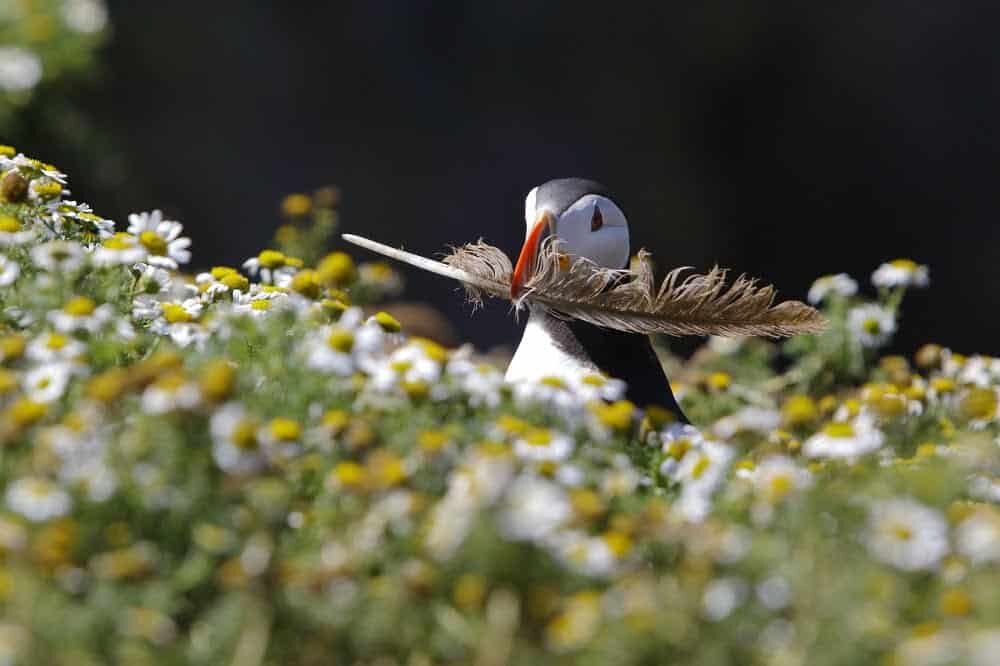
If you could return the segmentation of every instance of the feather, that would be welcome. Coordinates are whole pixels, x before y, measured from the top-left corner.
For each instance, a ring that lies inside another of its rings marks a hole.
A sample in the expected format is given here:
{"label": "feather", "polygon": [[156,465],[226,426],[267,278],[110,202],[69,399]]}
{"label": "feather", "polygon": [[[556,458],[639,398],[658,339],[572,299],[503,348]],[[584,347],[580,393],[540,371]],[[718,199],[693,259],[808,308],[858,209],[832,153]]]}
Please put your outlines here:
{"label": "feather", "polygon": [[[514,306],[532,303],[545,307],[558,316],[582,320],[606,328],[644,334],[784,337],[822,331],[826,322],[815,309],[799,301],[775,302],[776,290],[770,285],[761,286],[753,279],[741,274],[732,284],[727,284],[727,270],[715,267],[705,274],[696,274],[686,267],[671,270],[657,287],[649,253],[641,249],[634,270],[603,269],[585,258],[574,258],[568,264],[558,250],[558,239],[549,238],[542,245],[535,259],[534,272]],[[441,263],[353,235],[344,235],[345,240],[418,267],[463,282],[471,301],[478,304],[486,295],[509,300],[512,264],[501,250],[482,241],[455,248]]]}

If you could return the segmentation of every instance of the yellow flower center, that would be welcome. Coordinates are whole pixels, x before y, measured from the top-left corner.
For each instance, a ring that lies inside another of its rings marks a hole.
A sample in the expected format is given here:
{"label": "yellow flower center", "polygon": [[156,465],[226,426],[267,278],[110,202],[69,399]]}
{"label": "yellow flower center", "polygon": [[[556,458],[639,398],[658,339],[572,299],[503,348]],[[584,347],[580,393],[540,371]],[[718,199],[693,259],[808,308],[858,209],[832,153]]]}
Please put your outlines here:
{"label": "yellow flower center", "polygon": [[285,216],[292,217],[299,217],[307,215],[311,211],[312,203],[310,197],[304,194],[296,193],[285,197],[281,205],[282,212]]}
{"label": "yellow flower center", "polygon": [[235,290],[246,291],[249,287],[249,280],[239,273],[233,272],[233,273],[225,275],[219,278],[219,282],[227,287],[227,288]]}
{"label": "yellow flower center", "polygon": [[287,257],[281,252],[273,250],[263,250],[258,256],[258,260],[261,266],[272,269],[280,267],[285,265],[287,261]]}
{"label": "yellow flower center", "polygon": [[435,452],[440,450],[449,440],[447,433],[442,430],[427,430],[420,433],[417,438],[417,442],[421,449],[428,452]]}
{"label": "yellow flower center", "polygon": [[236,378],[236,371],[232,365],[225,360],[220,359],[209,363],[201,373],[201,387],[204,394],[211,400],[220,401],[228,396],[233,390]]}
{"label": "yellow flower center", "polygon": [[271,303],[269,299],[255,299],[251,301],[250,306],[251,309],[257,311],[265,311],[270,309]]}
{"label": "yellow flower center", "polygon": [[862,325],[863,330],[868,333],[874,335],[878,335],[881,331],[881,325],[878,319],[872,317],[865,319]]}
{"label": "yellow flower center", "polygon": [[26,398],[22,398],[11,405],[8,409],[9,416],[12,422],[21,427],[33,424],[45,416],[47,409],[46,405]]}
{"label": "yellow flower center", "polygon": [[187,323],[193,321],[194,318],[192,314],[180,304],[172,303],[166,303],[161,306],[164,318],[169,323]]}
{"label": "yellow flower center", "polygon": [[445,363],[448,359],[448,353],[445,348],[433,341],[425,338],[416,337],[411,341],[418,345],[428,358],[438,363]]}
{"label": "yellow flower center", "polygon": [[830,437],[837,438],[850,438],[855,436],[855,431],[851,424],[844,422],[831,422],[826,425],[823,430],[824,434]]}
{"label": "yellow flower center", "polygon": [[729,374],[722,372],[716,372],[709,375],[706,382],[710,389],[719,391],[723,391],[729,388],[732,382],[731,376]]}
{"label": "yellow flower center", "polygon": [[628,401],[623,400],[607,405],[602,403],[598,403],[593,406],[593,410],[599,421],[604,425],[615,430],[624,431],[630,428],[635,410],[634,405]]}
{"label": "yellow flower center", "polygon": [[326,256],[319,262],[317,269],[320,279],[324,284],[341,287],[348,286],[357,280],[357,272],[353,260],[349,255],[343,252],[335,252]]}
{"label": "yellow flower center", "polygon": [[139,237],[140,242],[151,254],[161,256],[166,254],[168,245],[166,241],[154,231],[147,230],[142,232]]}
{"label": "yellow flower center", "polygon": [[518,435],[527,432],[530,427],[528,423],[518,418],[508,415],[501,415],[496,422],[496,426],[507,433]]}
{"label": "yellow flower center", "polygon": [[399,321],[386,312],[380,311],[374,316],[375,320],[385,332],[395,333],[399,332],[402,327]]}
{"label": "yellow flower center", "polygon": [[791,478],[787,475],[777,474],[770,481],[768,490],[772,501],[779,501],[788,495],[793,488],[793,483]]}
{"label": "yellow flower center", "polygon": [[681,460],[692,447],[692,444],[690,440],[686,438],[683,438],[672,441],[667,448],[667,455],[675,460]]}
{"label": "yellow flower center", "polygon": [[393,453],[385,452],[377,452],[369,459],[368,466],[371,473],[381,487],[390,487],[398,484],[405,479],[406,475],[404,463],[402,459]]}
{"label": "yellow flower center", "polygon": [[295,441],[299,439],[301,435],[301,426],[294,420],[280,417],[272,420],[269,426],[272,436],[279,441]]}
{"label": "yellow flower center", "polygon": [[956,390],[956,384],[954,380],[944,377],[939,377],[931,380],[931,386],[937,393],[949,393]]}
{"label": "yellow flower center", "polygon": [[691,474],[692,478],[696,480],[701,478],[711,465],[711,459],[706,455],[702,455],[697,461],[692,469]]}
{"label": "yellow flower center", "polygon": [[525,434],[524,439],[527,443],[533,446],[548,446],[552,441],[552,436],[551,432],[543,428],[534,428]]}
{"label": "yellow flower center", "polygon": [[966,419],[975,420],[987,420],[996,417],[998,403],[996,394],[993,390],[982,388],[976,388],[971,390],[963,396],[959,404],[959,410]]}
{"label": "yellow flower center", "polygon": [[255,421],[251,419],[242,419],[233,429],[230,436],[231,441],[238,447],[245,450],[251,450],[257,448],[257,440],[256,435],[257,429]]}
{"label": "yellow flower center", "polygon": [[17,375],[15,373],[5,369],[0,368],[0,396],[9,393],[18,387],[18,383]]}
{"label": "yellow flower center", "polygon": [[559,389],[563,389],[567,388],[566,384],[561,378],[554,376],[546,376],[539,379],[539,384]]}
{"label": "yellow flower center", "polygon": [[913,531],[910,526],[902,524],[895,524],[890,526],[888,530],[892,537],[901,541],[909,541],[913,536]]}
{"label": "yellow flower center", "polygon": [[68,344],[69,340],[65,335],[54,333],[49,335],[46,342],[46,347],[51,350],[61,350]]}
{"label": "yellow flower center", "polygon": [[947,615],[958,617],[967,615],[972,611],[973,605],[973,601],[969,594],[961,590],[948,590],[942,595],[941,602],[941,610]]}
{"label": "yellow flower center", "polygon": [[114,235],[103,242],[103,246],[112,250],[122,250],[131,249],[134,245],[135,238],[129,234],[124,232],[119,232]]}
{"label": "yellow flower center", "polygon": [[797,395],[789,398],[784,404],[782,408],[782,414],[785,422],[790,425],[800,425],[811,421],[815,419],[817,415],[817,406],[815,402],[811,397],[803,395]]}
{"label": "yellow flower center", "polygon": [[62,191],[62,186],[56,182],[45,182],[41,183],[37,183],[33,184],[32,188],[40,197],[53,197],[59,195]]}
{"label": "yellow flower center", "polygon": [[334,329],[327,339],[327,343],[331,348],[340,352],[347,353],[352,350],[354,342],[354,335],[350,331],[342,329]]}
{"label": "yellow flower center", "polygon": [[349,487],[359,487],[365,484],[367,474],[365,468],[354,462],[342,462],[337,464],[332,473],[332,477],[341,485]]}
{"label": "yellow flower center", "polygon": [[0,215],[0,232],[12,233],[20,231],[22,228],[20,221],[13,217],[8,215]]}
{"label": "yellow flower center", "polygon": [[917,263],[910,259],[902,258],[891,261],[890,264],[895,268],[903,270],[910,273],[917,271],[918,267]]}
{"label": "yellow flower center", "polygon": [[632,540],[627,534],[617,531],[609,531],[602,535],[602,538],[609,549],[616,557],[621,557],[627,554],[632,549]]}
{"label": "yellow flower center", "polygon": [[301,271],[294,276],[290,287],[295,291],[309,298],[315,298],[319,296],[321,288],[319,275],[316,271],[309,269]]}
{"label": "yellow flower center", "polygon": [[96,308],[96,303],[90,298],[80,296],[73,298],[64,305],[63,310],[65,313],[73,316],[88,316],[92,314]]}

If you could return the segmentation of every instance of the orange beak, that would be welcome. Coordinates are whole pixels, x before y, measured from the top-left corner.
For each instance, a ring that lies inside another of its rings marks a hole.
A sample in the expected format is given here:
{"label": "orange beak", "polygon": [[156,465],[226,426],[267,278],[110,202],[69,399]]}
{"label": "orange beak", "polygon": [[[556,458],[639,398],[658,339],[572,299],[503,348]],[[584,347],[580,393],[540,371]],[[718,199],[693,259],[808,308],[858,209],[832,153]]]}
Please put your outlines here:
{"label": "orange beak", "polygon": [[546,231],[553,232],[554,218],[550,212],[544,210],[536,220],[525,241],[514,270],[511,282],[511,299],[516,301],[524,285],[530,279],[534,271],[535,261],[540,244],[544,237]]}

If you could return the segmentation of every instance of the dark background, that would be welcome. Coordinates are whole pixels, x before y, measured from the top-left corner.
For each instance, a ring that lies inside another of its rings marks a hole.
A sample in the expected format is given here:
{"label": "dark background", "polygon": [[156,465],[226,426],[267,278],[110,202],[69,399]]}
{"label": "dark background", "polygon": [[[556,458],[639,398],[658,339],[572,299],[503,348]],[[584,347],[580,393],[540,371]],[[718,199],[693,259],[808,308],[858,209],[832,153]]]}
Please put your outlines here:
{"label": "dark background", "polygon": [[[531,187],[553,177],[576,175],[600,179],[617,192],[631,223],[634,243],[653,250],[660,265],[721,263],[775,282],[785,296],[802,298],[814,276],[846,270],[867,286],[870,273],[881,261],[906,256],[931,265],[932,287],[908,296],[897,348],[906,352],[929,340],[967,351],[1000,353],[993,288],[1000,276],[997,216],[999,7],[994,3],[869,2],[865,3],[740,2],[657,3],[513,2],[254,2],[230,0],[110,1],[114,35],[105,51],[103,81],[78,101],[121,155],[115,163],[92,161],[40,136],[21,149],[53,161],[74,174],[74,194],[121,223],[129,211],[160,207],[183,222],[194,240],[195,264],[238,263],[261,248],[277,223],[277,203],[283,194],[335,182],[344,192],[342,228],[426,254],[481,236],[515,254],[524,235],[523,198]],[[471,319],[451,283],[406,268],[408,296],[436,303],[481,347],[516,340],[505,306],[496,304]]]}

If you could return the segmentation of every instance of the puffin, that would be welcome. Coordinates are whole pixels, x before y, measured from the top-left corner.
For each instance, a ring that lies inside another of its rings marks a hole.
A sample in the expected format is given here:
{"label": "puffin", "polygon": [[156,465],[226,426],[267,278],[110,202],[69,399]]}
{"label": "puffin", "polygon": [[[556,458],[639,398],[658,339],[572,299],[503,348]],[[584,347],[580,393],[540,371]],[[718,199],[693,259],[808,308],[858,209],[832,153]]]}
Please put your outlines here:
{"label": "puffin", "polygon": [[[640,407],[656,406],[671,411],[681,423],[689,423],[672,392],[669,381],[647,335],[609,329],[576,319],[529,301],[529,313],[523,335],[504,377],[508,382],[535,381],[548,376],[562,377],[597,372],[626,382],[626,398]],[[572,257],[586,258],[603,268],[627,269],[631,255],[629,227],[623,210],[608,189],[596,181],[582,178],[561,178],[549,181],[532,189],[525,199],[525,240],[513,272],[510,288],[512,300],[516,300],[531,277],[536,256],[545,238],[556,237],[561,252]]]}

